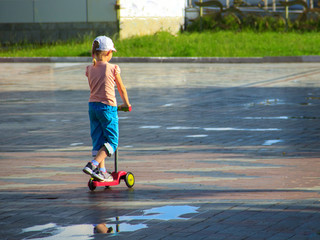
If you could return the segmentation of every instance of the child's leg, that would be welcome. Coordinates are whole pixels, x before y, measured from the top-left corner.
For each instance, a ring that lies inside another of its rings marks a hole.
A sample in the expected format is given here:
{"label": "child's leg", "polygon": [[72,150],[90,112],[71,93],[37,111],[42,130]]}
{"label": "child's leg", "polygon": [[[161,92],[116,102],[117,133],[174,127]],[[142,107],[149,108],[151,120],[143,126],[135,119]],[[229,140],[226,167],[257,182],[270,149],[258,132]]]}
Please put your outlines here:
{"label": "child's leg", "polygon": [[92,141],[92,156],[95,157],[96,157],[99,152],[105,141],[103,133],[103,129],[98,116],[99,115],[98,112],[97,107],[98,109],[98,104],[96,103],[89,103],[89,109],[90,129],[90,133]]}
{"label": "child's leg", "polygon": [[105,146],[102,146],[99,151],[95,158],[94,159],[98,164],[99,162],[100,169],[101,167],[105,168],[105,161],[104,161],[107,156],[108,156],[108,152]]}
{"label": "child's leg", "polygon": [[105,146],[103,146],[99,151],[96,157],[95,156],[95,160],[91,161],[97,163],[99,166],[99,171],[94,170],[92,174],[93,177],[100,180],[101,181],[109,182],[113,181],[113,177],[108,173],[107,172],[105,166],[105,159],[108,155],[108,152]]}
{"label": "child's leg", "polygon": [[[105,158],[112,155],[117,148],[118,142],[118,122],[117,107],[114,107],[102,104],[96,103],[89,103],[89,109],[90,123],[91,133],[93,148],[93,152],[96,152],[99,148],[99,150],[95,157],[83,170],[85,173],[97,178],[102,181],[111,181],[113,180],[112,176],[108,175],[106,171],[105,164]],[[99,171],[95,170],[99,167]]]}
{"label": "child's leg", "polygon": [[105,111],[103,116],[105,121],[101,121],[102,125],[103,133],[105,140],[104,145],[106,150],[109,157],[114,154],[118,146],[119,131],[117,107],[111,107],[110,105],[108,111]]}
{"label": "child's leg", "polygon": [[89,103],[89,108],[90,126],[92,142],[93,147],[92,152],[95,159],[99,164],[107,156],[111,157],[112,154],[116,151],[118,144],[119,131],[118,122],[118,118],[117,107],[111,106],[106,105],[101,103]]}
{"label": "child's leg", "polygon": [[105,164],[105,160],[104,160],[100,162],[99,166],[100,170],[102,169],[103,171],[103,168],[106,172]]}
{"label": "child's leg", "polygon": [[94,157],[92,161],[87,163],[87,164],[83,170],[86,174],[91,175],[92,175],[95,170],[97,169],[100,164],[101,161],[105,162],[104,161],[105,156],[103,158],[104,152],[102,148],[103,148],[105,140],[103,133],[103,131],[99,118],[99,110],[101,106],[101,104],[97,103],[89,103],[89,109],[90,129],[90,133],[92,141],[93,148],[92,149],[92,156]]}

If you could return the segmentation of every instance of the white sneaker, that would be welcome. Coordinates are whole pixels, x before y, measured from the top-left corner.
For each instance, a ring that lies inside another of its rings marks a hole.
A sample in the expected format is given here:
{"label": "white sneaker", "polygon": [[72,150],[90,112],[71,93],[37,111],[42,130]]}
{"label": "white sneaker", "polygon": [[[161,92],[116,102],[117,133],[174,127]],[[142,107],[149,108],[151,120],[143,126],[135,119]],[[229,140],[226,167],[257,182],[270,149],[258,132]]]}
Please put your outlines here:
{"label": "white sneaker", "polygon": [[97,168],[90,162],[88,162],[86,166],[83,168],[83,172],[89,175],[92,175],[93,173]]}
{"label": "white sneaker", "polygon": [[110,173],[104,172],[106,173],[99,171],[101,170],[95,170],[97,171],[93,171],[92,176],[97,179],[103,182],[112,182],[114,180],[112,176],[113,175],[108,174]]}

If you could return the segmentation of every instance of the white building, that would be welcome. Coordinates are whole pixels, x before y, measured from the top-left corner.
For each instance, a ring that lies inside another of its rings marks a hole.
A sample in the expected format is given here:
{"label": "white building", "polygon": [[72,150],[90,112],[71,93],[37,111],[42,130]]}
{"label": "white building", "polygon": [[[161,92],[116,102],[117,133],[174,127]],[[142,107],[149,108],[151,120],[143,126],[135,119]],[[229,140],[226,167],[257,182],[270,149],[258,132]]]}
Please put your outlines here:
{"label": "white building", "polygon": [[176,34],[184,24],[184,15],[186,4],[186,0],[134,0],[120,0],[120,34],[121,38],[125,38],[136,35],[141,35],[152,34],[159,31],[167,31]]}

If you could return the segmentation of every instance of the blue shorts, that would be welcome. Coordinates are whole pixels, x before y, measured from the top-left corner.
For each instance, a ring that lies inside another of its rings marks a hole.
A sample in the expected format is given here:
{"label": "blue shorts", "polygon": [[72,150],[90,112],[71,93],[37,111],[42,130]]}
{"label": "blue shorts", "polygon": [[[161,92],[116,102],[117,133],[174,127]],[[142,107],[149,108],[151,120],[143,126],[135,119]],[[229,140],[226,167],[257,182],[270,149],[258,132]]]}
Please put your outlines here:
{"label": "blue shorts", "polygon": [[92,142],[93,147],[92,150],[92,156],[96,156],[101,147],[105,146],[111,156],[115,152],[118,146],[119,131],[118,124],[118,114],[116,106],[110,106],[102,103],[96,102],[89,102],[89,110],[90,126]]}

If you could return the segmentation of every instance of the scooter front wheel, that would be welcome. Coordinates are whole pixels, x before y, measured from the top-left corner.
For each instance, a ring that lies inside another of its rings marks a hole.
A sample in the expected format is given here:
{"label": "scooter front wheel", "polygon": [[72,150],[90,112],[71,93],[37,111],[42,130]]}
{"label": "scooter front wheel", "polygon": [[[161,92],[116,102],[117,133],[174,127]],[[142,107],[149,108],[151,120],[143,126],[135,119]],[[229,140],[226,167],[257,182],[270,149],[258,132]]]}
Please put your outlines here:
{"label": "scooter front wheel", "polygon": [[88,186],[91,191],[94,191],[96,189],[96,185],[95,187],[93,183],[93,178],[91,178],[88,183]]}
{"label": "scooter front wheel", "polygon": [[134,175],[130,172],[128,172],[125,177],[125,182],[128,188],[132,188],[134,186],[135,180]]}

